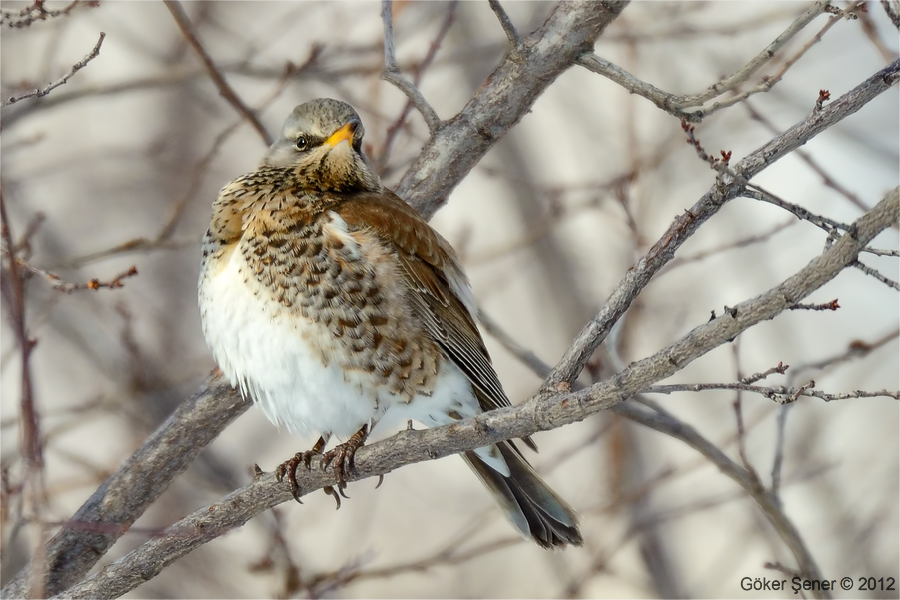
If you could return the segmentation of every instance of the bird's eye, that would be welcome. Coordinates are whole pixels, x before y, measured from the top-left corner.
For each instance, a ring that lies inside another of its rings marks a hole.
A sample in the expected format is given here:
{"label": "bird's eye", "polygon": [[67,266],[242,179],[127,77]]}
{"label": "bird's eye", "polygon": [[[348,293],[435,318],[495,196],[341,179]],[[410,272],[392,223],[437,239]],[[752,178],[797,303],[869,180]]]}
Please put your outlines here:
{"label": "bird's eye", "polygon": [[307,149],[309,145],[309,142],[307,138],[301,135],[295,142],[295,146],[298,150],[303,151]]}

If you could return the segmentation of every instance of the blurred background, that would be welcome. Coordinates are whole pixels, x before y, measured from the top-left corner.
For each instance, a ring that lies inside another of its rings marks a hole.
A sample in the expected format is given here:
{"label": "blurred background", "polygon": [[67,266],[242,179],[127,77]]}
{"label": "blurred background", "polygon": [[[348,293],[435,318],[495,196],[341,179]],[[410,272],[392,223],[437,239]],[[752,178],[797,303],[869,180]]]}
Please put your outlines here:
{"label": "blurred background", "polygon": [[[46,98],[21,100],[2,111],[2,187],[13,240],[27,239],[27,262],[68,282],[109,281],[133,266],[139,271],[119,288],[61,293],[37,275],[27,283],[26,312],[36,404],[45,440],[47,504],[39,510],[14,492],[22,470],[20,443],[21,354],[5,311],[0,358],[2,370],[3,582],[29,560],[39,523],[63,522],[209,374],[214,364],[202,338],[196,304],[199,247],[218,189],[256,166],[266,148],[258,133],[224,101],[163,3],[102,2],[20,28],[3,27],[0,95],[4,100],[60,78],[107,33],[99,56]],[[794,568],[794,558],[744,492],[695,451],[663,435],[602,413],[578,424],[538,435],[533,465],[583,516],[585,547],[550,554],[519,538],[460,459],[419,463],[388,475],[378,491],[372,479],[352,484],[340,513],[324,493],[280,506],[175,563],[128,597],[526,597],[785,596],[739,590],[742,577],[782,577],[762,565],[768,561]],[[455,190],[432,223],[459,251],[482,310],[516,341],[553,365],[631,265],[714,183],[714,174],[685,141],[678,120],[596,74],[575,66],[561,76]],[[400,122],[407,97],[380,78],[383,63],[380,2],[191,2],[183,4],[203,45],[233,88],[273,135],[295,105],[322,96],[353,103],[366,126],[366,149],[390,186],[399,180],[429,135],[417,112]],[[783,455],[781,499],[826,578],[899,577],[900,425],[897,399],[800,400],[786,409],[762,396],[742,395],[745,457],[767,484],[776,456]],[[826,233],[772,206],[737,198],[706,224],[638,298],[614,336],[614,353],[623,364],[649,356],[722,310],[774,287],[823,251]],[[832,393],[898,388],[898,291],[851,268],[807,299],[816,303],[840,299],[837,312],[792,311],[760,325],[687,367],[666,383],[729,382],[783,363],[792,367],[762,385],[802,385],[814,378],[817,388]],[[695,94],[746,64],[810,5],[797,2],[635,2],[600,36],[596,53],[671,94]],[[735,162],[809,114],[822,88],[837,98],[898,57],[897,31],[878,2],[858,19],[837,21],[772,90],[706,118],[696,132],[707,151],[732,150]],[[761,174],[754,182],[820,215],[850,223],[898,184],[898,91],[896,86],[853,115]],[[507,38],[486,2],[396,2],[393,11],[399,65],[444,120],[459,112],[507,52]],[[249,481],[254,462],[267,471],[314,441],[278,433],[254,408],[225,431],[100,563],[105,564],[141,544],[154,532]],[[655,399],[737,461],[739,453],[733,391],[661,395]],[[484,337],[512,402],[526,400],[541,380],[489,335]],[[543,2],[505,2],[505,8],[523,36],[540,26],[554,5]],[[775,73],[822,29],[829,16],[820,16],[750,81]],[[862,261],[894,281],[900,279],[897,258],[866,255]],[[876,238],[874,247],[898,249],[897,227]],[[3,2],[4,12],[26,8],[26,2]]]}

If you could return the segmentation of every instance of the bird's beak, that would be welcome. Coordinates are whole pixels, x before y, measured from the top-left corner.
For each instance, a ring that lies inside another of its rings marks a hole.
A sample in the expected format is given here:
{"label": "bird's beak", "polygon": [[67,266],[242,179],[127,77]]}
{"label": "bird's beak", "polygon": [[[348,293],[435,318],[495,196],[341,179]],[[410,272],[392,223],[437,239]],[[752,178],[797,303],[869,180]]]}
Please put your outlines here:
{"label": "bird's beak", "polygon": [[329,147],[334,147],[346,140],[352,145],[354,133],[358,126],[358,122],[354,120],[349,122],[338,130],[326,140],[325,145]]}

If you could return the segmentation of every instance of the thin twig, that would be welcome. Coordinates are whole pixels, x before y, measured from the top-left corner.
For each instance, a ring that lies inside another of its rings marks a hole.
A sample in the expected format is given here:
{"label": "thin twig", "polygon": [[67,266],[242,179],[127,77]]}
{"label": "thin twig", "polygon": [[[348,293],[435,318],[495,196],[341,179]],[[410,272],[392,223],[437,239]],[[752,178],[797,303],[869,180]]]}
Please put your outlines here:
{"label": "thin twig", "polygon": [[[824,185],[833,189],[843,196],[849,201],[863,211],[867,211],[869,209],[859,197],[838,182],[803,149],[797,149],[794,154],[805,162],[808,166],[822,178]],[[770,132],[777,135],[781,132],[770,119],[753,107],[748,101],[743,104],[752,118],[762,124]]]}
{"label": "thin twig", "polygon": [[96,278],[84,283],[78,283],[66,282],[62,280],[55,274],[40,268],[34,266],[20,259],[16,260],[21,267],[43,278],[53,289],[62,293],[70,294],[76,291],[83,290],[98,290],[102,288],[114,289],[124,287],[123,279],[132,277],[138,274],[137,268],[133,266],[108,281],[101,281]]}
{"label": "thin twig", "polygon": [[220,93],[254,128],[259,134],[267,146],[271,145],[274,141],[270,135],[263,126],[254,112],[250,110],[229,85],[216,65],[199,40],[190,21],[178,0],[163,0],[188,42],[197,53]]}
{"label": "thin twig", "polygon": [[739,378],[739,382],[742,384],[748,385],[764,379],[773,374],[784,374],[790,367],[789,365],[785,365],[780,361],[777,366],[771,368],[763,372],[760,372],[743,378]]}
{"label": "thin twig", "polygon": [[513,50],[519,50],[522,45],[521,39],[515,27],[512,23],[510,19],[498,0],[489,0],[490,7],[497,17],[508,39]]}
{"label": "thin twig", "polygon": [[[431,66],[436,54],[448,32],[455,16],[458,0],[451,0],[446,15],[437,35],[430,45],[427,53],[414,73],[412,86],[417,88],[426,70]],[[376,168],[381,172],[386,168],[393,143],[404,124],[415,103],[409,97],[397,120],[388,128],[383,146],[379,156]]]}
{"label": "thin twig", "polygon": [[741,195],[748,198],[769,203],[779,207],[793,214],[799,219],[809,222],[829,233],[837,229],[845,231],[849,230],[849,225],[815,214],[796,204],[791,203],[764,189],[758,186],[752,184],[743,191]]}
{"label": "thin twig", "polygon": [[0,25],[6,23],[12,28],[21,28],[26,27],[37,21],[43,21],[49,18],[53,18],[61,16],[66,16],[77,7],[82,6],[95,7],[100,5],[99,0],[75,0],[63,8],[58,10],[48,10],[44,8],[45,0],[35,0],[31,5],[18,11],[13,9],[0,8]]}
{"label": "thin twig", "polygon": [[884,389],[876,391],[868,391],[858,390],[842,393],[828,393],[813,389],[813,385],[808,384],[799,387],[777,386],[760,386],[737,383],[698,383],[696,384],[675,384],[650,386],[643,393],[650,393],[669,394],[679,392],[695,392],[717,390],[737,390],[751,392],[763,395],[782,404],[794,402],[802,396],[813,397],[828,401],[862,398],[887,397],[900,400],[900,391],[891,391]]}
{"label": "thin twig", "polygon": [[384,28],[384,70],[381,78],[394,85],[404,93],[422,115],[425,120],[430,132],[433,137],[441,127],[442,121],[418,89],[410,82],[403,77],[396,62],[392,18],[392,0],[382,0],[382,16]]}
{"label": "thin twig", "polygon": [[878,256],[900,257],[900,251],[896,250],[890,250],[870,248],[868,247],[864,249],[863,248],[863,252],[871,254]]}
{"label": "thin twig", "polygon": [[753,94],[769,90],[784,74],[789,66],[798,60],[810,45],[819,39],[824,34],[824,30],[798,54],[785,63],[785,67],[773,78],[766,79],[751,90],[724,102],[716,103],[706,108],[695,111],[687,111],[686,109],[699,106],[732,90],[749,79],[755,72],[771,60],[781,48],[807,26],[810,22],[823,13],[829,4],[829,0],[819,0],[790,24],[786,30],[749,62],[736,72],[711,85],[704,91],[693,95],[679,96],[664,91],[638,79],[620,67],[594,54],[585,54],[579,58],[578,64],[617,83],[630,92],[640,95],[672,115],[690,122],[697,122],[712,113],[740,101]]}
{"label": "thin twig", "polygon": [[900,282],[894,281],[883,275],[875,269],[868,266],[857,260],[851,265],[864,273],[876,279],[886,285],[900,291]]}
{"label": "thin twig", "polygon": [[66,83],[71,77],[99,55],[100,49],[106,35],[102,31],[97,42],[89,54],[83,59],[71,67],[71,69],[62,77],[56,81],[40,89],[36,89],[30,92],[17,96],[11,97],[5,101],[0,106],[8,106],[25,99],[30,98],[41,98],[47,96],[50,92]]}

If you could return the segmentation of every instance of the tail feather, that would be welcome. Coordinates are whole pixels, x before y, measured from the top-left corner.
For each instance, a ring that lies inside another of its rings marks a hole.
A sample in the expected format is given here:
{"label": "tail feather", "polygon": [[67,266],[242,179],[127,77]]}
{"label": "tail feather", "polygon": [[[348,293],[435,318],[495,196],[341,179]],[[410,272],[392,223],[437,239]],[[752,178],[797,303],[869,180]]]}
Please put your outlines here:
{"label": "tail feather", "polygon": [[495,445],[509,468],[509,478],[489,466],[474,452],[467,452],[462,456],[494,497],[503,511],[517,529],[543,548],[554,548],[569,545],[582,546],[583,540],[577,525],[577,518],[574,512],[537,474],[513,444],[507,441]]}

